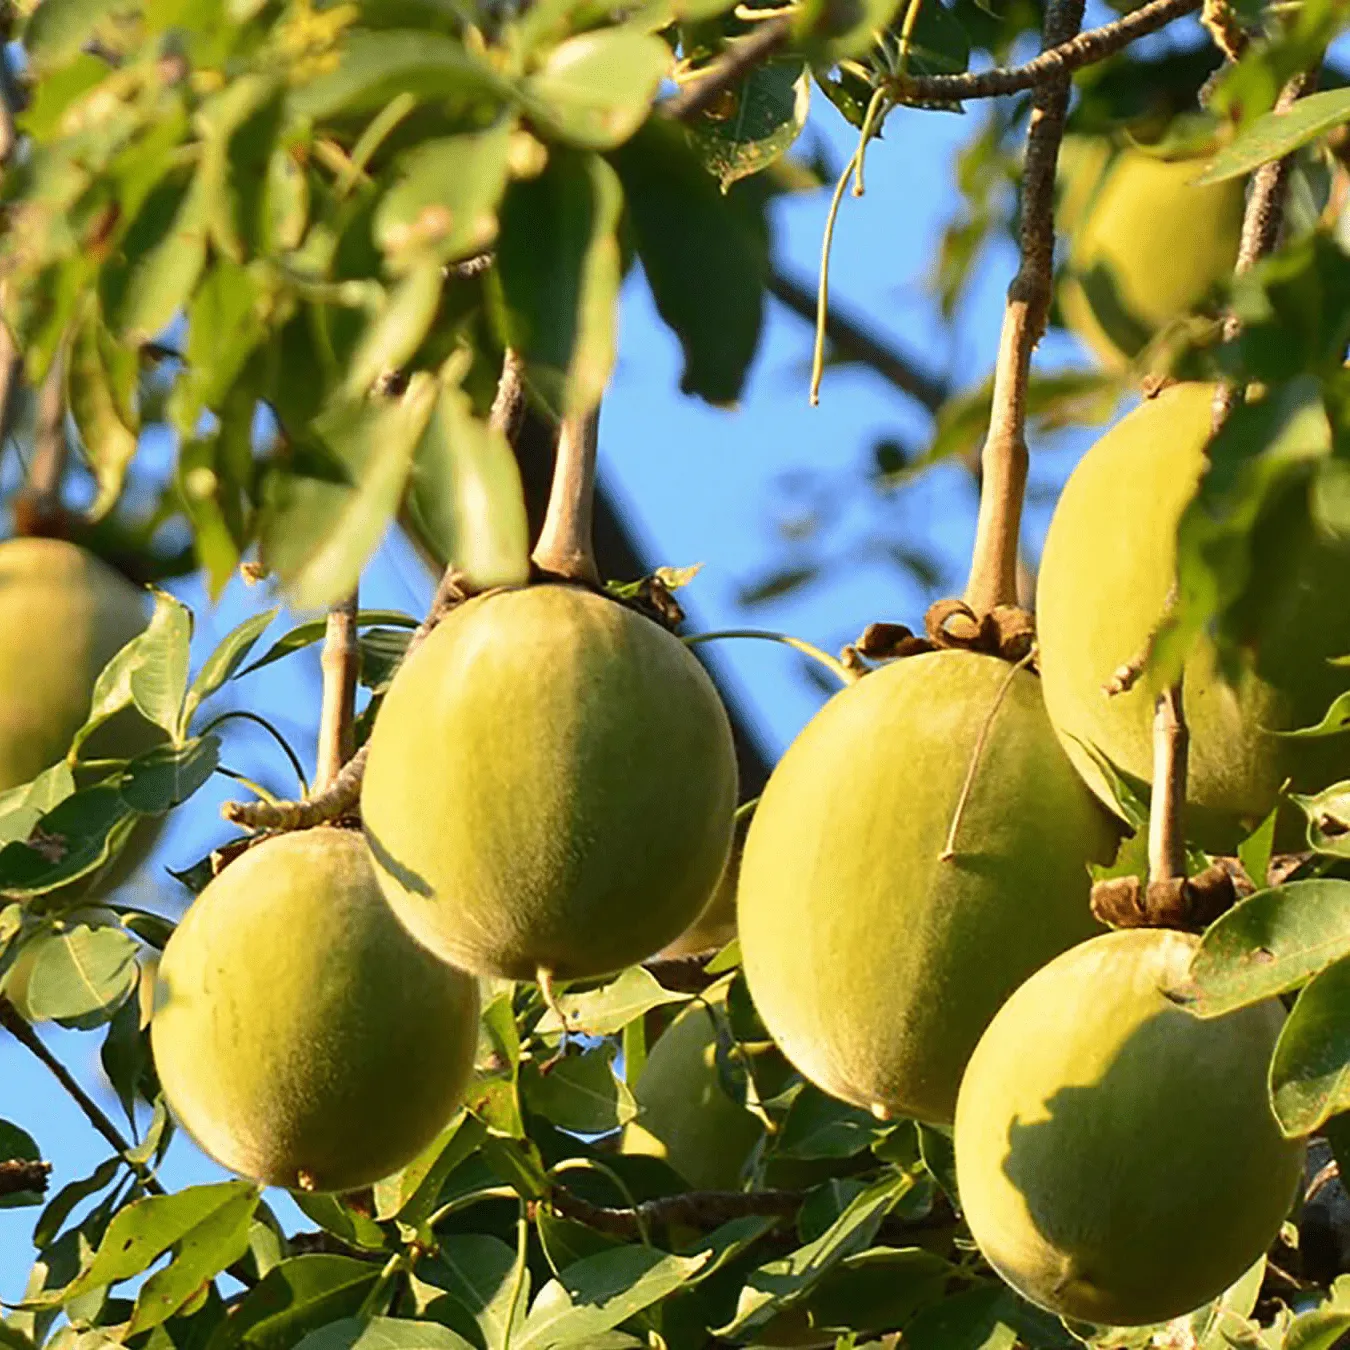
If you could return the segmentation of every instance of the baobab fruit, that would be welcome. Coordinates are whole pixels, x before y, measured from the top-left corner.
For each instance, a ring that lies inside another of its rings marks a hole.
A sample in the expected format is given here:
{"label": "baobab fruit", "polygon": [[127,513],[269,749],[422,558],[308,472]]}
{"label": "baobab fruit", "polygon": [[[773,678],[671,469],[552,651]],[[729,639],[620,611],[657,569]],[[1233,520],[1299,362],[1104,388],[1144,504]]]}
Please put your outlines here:
{"label": "baobab fruit", "polygon": [[[147,627],[145,593],[90,553],[66,541],[41,538],[16,538],[0,543],[0,703],[0,792],[25,783],[64,757],[76,732],[88,718],[94,685],[101,670],[117,651]],[[102,757],[130,756],[149,748],[153,730],[131,711],[117,716],[98,732],[96,749]]]}
{"label": "baobab fruit", "polygon": [[736,891],[740,868],[741,848],[734,843],[719,883],[705,908],[685,931],[658,954],[663,958],[674,959],[720,950],[736,936]]}
{"label": "baobab fruit", "polygon": [[[1175,572],[1177,524],[1201,477],[1210,430],[1211,385],[1189,383],[1170,386],[1131,412],[1097,441],[1068,478],[1050,524],[1038,581],[1037,624],[1044,695],[1051,719],[1071,760],[1104,803],[1115,808],[1114,792],[1101,758],[1144,799],[1152,776],[1153,693],[1147,673],[1125,692],[1107,694],[1107,685],[1121,668],[1138,667],[1161,623]],[[1350,611],[1343,602],[1350,575],[1350,543],[1325,534],[1307,517],[1306,488],[1300,484],[1274,503],[1251,536],[1253,575],[1261,579],[1243,616],[1250,633],[1249,658],[1235,685],[1221,677],[1215,645],[1202,633],[1184,668],[1184,706],[1190,734],[1187,788],[1189,837],[1214,850],[1228,849],[1271,810],[1286,777],[1298,791],[1316,790],[1338,777],[1343,748],[1336,739],[1286,740],[1270,733],[1316,723],[1347,682],[1346,672],[1327,661],[1350,650]]]}
{"label": "baobab fruit", "polygon": [[1231,272],[1237,256],[1244,205],[1243,179],[1194,186],[1206,158],[1164,158],[1137,148],[1120,149],[1104,168],[1091,148],[1070,159],[1069,176],[1061,196],[1061,222],[1069,205],[1070,252],[1058,299],[1065,321],[1108,366],[1120,366],[1132,359],[1162,326],[1198,308]]}
{"label": "baobab fruit", "polygon": [[718,1036],[716,1007],[725,1007],[726,988],[708,990],[704,1000],[692,1002],[681,1011],[655,1043],[633,1089],[641,1114],[624,1129],[621,1151],[662,1157],[697,1190],[736,1189],[744,1164],[763,1132],[760,1120],[728,1096],[721,1083],[716,1060]]}
{"label": "baobab fruit", "polygon": [[374,725],[362,794],[364,824],[385,897],[412,934],[443,959],[474,973],[518,979],[597,977],[645,959],[681,934],[706,906],[723,872],[731,842],[737,778],[729,720],[710,679],[680,640],[644,616],[579,585],[549,584],[483,595],[454,610],[397,672]]}
{"label": "baobab fruit", "polygon": [[1260,1257],[1277,1236],[1302,1172],[1304,1144],[1282,1136],[1268,1100],[1267,1070],[1285,1015],[1276,999],[1210,1020],[1199,1020],[1175,1006],[1161,991],[1182,983],[1198,941],[1191,935],[1161,929],[1134,929],[1105,934],[1064,953],[1017,990],[993,1020],[972,1057],[959,1093],[955,1133],[957,1175],[963,1209],[977,1243],[992,1266],[1023,1296],[1061,1316],[1107,1325],[1147,1325],[1182,1315],[1221,1293]]}
{"label": "baobab fruit", "polygon": [[363,839],[357,832],[324,827],[273,837],[247,851],[206,886],[168,942],[159,965],[151,1041],[156,1070],[173,1114],[204,1151],[230,1170],[266,1184],[314,1191],[344,1191],[370,1184],[406,1164],[431,1141],[461,1103],[471,1072],[478,1036],[478,982],[438,960],[409,937],[382,899]]}
{"label": "baobab fruit", "polygon": [[[749,830],[738,892],[738,923],[744,968],[755,1004],[772,1037],[801,1072],[825,1091],[884,1117],[903,1114],[939,1124],[951,1121],[962,1071],[976,1041],[1004,999],[1035,969],[1097,930],[1088,907],[1089,863],[1113,857],[1117,835],[1109,818],[1082,784],[1056,740],[1034,675],[989,655],[941,650],[894,661],[836,695],[803,730],[772,774]],[[971,773],[972,757],[983,730],[984,742]]]}

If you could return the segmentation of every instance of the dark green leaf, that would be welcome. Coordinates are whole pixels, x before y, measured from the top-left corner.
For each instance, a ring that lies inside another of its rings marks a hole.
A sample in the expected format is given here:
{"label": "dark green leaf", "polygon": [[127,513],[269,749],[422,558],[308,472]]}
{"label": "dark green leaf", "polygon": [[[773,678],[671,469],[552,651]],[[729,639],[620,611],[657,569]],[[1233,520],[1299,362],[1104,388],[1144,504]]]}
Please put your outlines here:
{"label": "dark green leaf", "polygon": [[44,894],[97,870],[126,843],[139,817],[127,806],[116,786],[105,783],[75,792],[42,817],[24,842],[12,841],[0,848],[0,892],[31,895]]}
{"label": "dark green leaf", "polygon": [[392,1176],[377,1183],[374,1189],[376,1218],[382,1221],[397,1217],[412,1227],[425,1222],[437,1205],[442,1187],[451,1173],[478,1148],[485,1134],[485,1126],[475,1117],[462,1112],[421,1155]]}
{"label": "dark green leaf", "polygon": [[1274,848],[1275,831],[1280,809],[1278,803],[1258,827],[1238,845],[1238,858],[1247,874],[1257,888],[1266,887],[1270,862]]}
{"label": "dark green leaf", "polygon": [[[291,629],[271,646],[262,657],[230,676],[236,679],[251,673],[306,647],[322,641],[326,631],[326,619],[317,619],[304,622]],[[356,617],[357,629],[379,625],[389,625],[411,629],[418,627],[418,620],[400,611],[386,610],[361,610]]]}
{"label": "dark green leaf", "polygon": [[0,795],[0,844],[26,840],[39,819],[74,792],[74,777],[69,765],[63,760],[45,771],[29,783],[18,786]]}
{"label": "dark green leaf", "polygon": [[211,734],[188,741],[180,747],[159,746],[131,761],[119,783],[120,794],[127,806],[144,815],[161,815],[188,799],[210,779],[219,761],[220,740]]}
{"label": "dark green leaf", "polygon": [[475,1350],[473,1344],[444,1326],[434,1322],[392,1317],[374,1317],[368,1320],[352,1317],[340,1320],[311,1332],[300,1341],[295,1350]]}
{"label": "dark green leaf", "polygon": [[[501,1240],[487,1235],[463,1234],[442,1239],[437,1255],[419,1264],[418,1277],[444,1290],[468,1311],[489,1350],[500,1350],[506,1340],[517,1266],[517,1252]],[[517,1342],[523,1322],[528,1299],[528,1286],[517,1301],[512,1329],[512,1344]],[[427,1311],[435,1316],[436,1304],[433,1300]]]}
{"label": "dark green leaf", "polygon": [[1328,1299],[1318,1307],[1301,1313],[1291,1322],[1283,1340],[1283,1350],[1330,1350],[1350,1328],[1350,1276],[1341,1276],[1333,1283]]}
{"label": "dark green leaf", "polygon": [[1234,906],[1208,929],[1191,964],[1189,980],[1182,988],[1168,992],[1177,1002],[1200,1017],[1214,1017],[1297,988],[1320,971],[1350,953],[1350,882],[1330,879],[1296,881],[1282,887],[1260,891]]}
{"label": "dark green leaf", "polygon": [[97,309],[91,304],[86,310],[70,342],[65,373],[68,408],[76,426],[85,455],[98,485],[95,499],[87,511],[92,520],[101,519],[113,507],[121,492],[126,470],[137,449],[139,426],[124,389],[117,389],[114,382],[129,373],[134,384],[136,369],[134,357],[129,370],[111,354]]}
{"label": "dark green leaf", "polygon": [[871,1114],[829,1096],[808,1084],[794,1099],[777,1137],[775,1156],[803,1159],[849,1158],[868,1148],[882,1128]]}
{"label": "dark green leaf", "polygon": [[34,1020],[75,1019],[117,1007],[139,983],[139,970],[135,960],[139,945],[127,932],[116,926],[92,928],[82,923],[65,930],[45,934],[34,941],[35,955],[27,992],[28,1011]]}
{"label": "dark green leaf", "polygon": [[116,1094],[132,1129],[136,1129],[135,1107],[137,1100],[145,1093],[148,1079],[152,1079],[148,1027],[142,1027],[140,998],[128,998],[119,1008],[109,1023],[100,1054],[101,1063]]}
{"label": "dark green leaf", "polygon": [[757,68],[731,88],[727,97],[692,121],[688,133],[708,171],[719,180],[724,191],[740,179],[755,174],[780,158],[795,142],[805,124],[809,108],[810,74],[799,60],[768,63]]}
{"label": "dark green leaf", "polygon": [[1286,738],[1318,738],[1341,733],[1350,728],[1350,691],[1337,696],[1321,720],[1312,726],[1274,733]]}
{"label": "dark green leaf", "polygon": [[272,1269],[241,1301],[210,1342],[209,1350],[228,1350],[241,1345],[251,1350],[289,1350],[309,1332],[357,1313],[379,1277],[379,1265],[337,1255],[311,1254],[288,1259]]}
{"label": "dark green leaf", "polygon": [[1314,977],[1303,989],[1281,1032],[1270,1066],[1271,1101],[1282,1130],[1289,1136],[1307,1135],[1332,1115],[1350,1108],[1350,961],[1340,960]]}
{"label": "dark green leaf", "polygon": [[1350,780],[1336,783],[1312,796],[1291,793],[1290,798],[1304,813],[1307,819],[1307,837],[1310,848],[1319,853],[1339,857],[1350,856]]}
{"label": "dark green leaf", "polygon": [[187,692],[183,713],[181,730],[185,733],[192,716],[200,705],[235,675],[279,610],[275,607],[245,619],[227,634],[203,663]]}
{"label": "dark green leaf", "polygon": [[1218,154],[1194,180],[1197,186],[1245,175],[1260,165],[1281,158],[1318,137],[1350,120],[1350,89],[1333,89],[1309,95],[1300,99],[1294,107],[1278,113],[1272,111],[1252,121]]}
{"label": "dark green leaf", "polygon": [[69,1216],[82,1201],[102,1190],[110,1184],[124,1165],[120,1157],[114,1156],[103,1161],[90,1175],[67,1184],[50,1200],[39,1217],[33,1233],[33,1245],[39,1249],[48,1246],[61,1230]]}
{"label": "dark green leaf", "polygon": [[357,401],[367,395],[380,377],[399,370],[414,354],[425,338],[436,316],[442,292],[442,265],[439,259],[423,251],[417,261],[390,291],[382,308],[371,315],[360,341],[350,359],[343,387],[347,398]]}
{"label": "dark green leaf", "polygon": [[[596,1036],[610,1035],[620,1030],[633,1020],[659,1006],[687,1001],[691,995],[665,989],[645,967],[635,966],[627,969],[616,978],[594,990],[578,993],[565,992],[556,996],[556,1005],[566,1019],[566,1030]],[[551,1009],[537,1025],[537,1032],[544,1034],[565,1030]]]}
{"label": "dark green leaf", "polygon": [[294,1204],[310,1219],[351,1246],[380,1251],[387,1246],[387,1235],[375,1220],[344,1202],[341,1196],[326,1193],[312,1194],[298,1192],[293,1195]]}
{"label": "dark green leaf", "polygon": [[562,1128],[586,1134],[598,1134],[615,1130],[637,1116],[637,1106],[628,1087],[617,1078],[612,1069],[613,1046],[603,1045],[580,1055],[568,1055],[554,1063],[543,1073],[532,1060],[522,1066],[521,1087],[529,1108]]}
{"label": "dark green leaf", "polygon": [[1011,1350],[1017,1341],[1017,1333],[1003,1318],[1006,1290],[1000,1285],[985,1285],[963,1291],[942,1302],[919,1313],[905,1329],[906,1345],[916,1350]]}

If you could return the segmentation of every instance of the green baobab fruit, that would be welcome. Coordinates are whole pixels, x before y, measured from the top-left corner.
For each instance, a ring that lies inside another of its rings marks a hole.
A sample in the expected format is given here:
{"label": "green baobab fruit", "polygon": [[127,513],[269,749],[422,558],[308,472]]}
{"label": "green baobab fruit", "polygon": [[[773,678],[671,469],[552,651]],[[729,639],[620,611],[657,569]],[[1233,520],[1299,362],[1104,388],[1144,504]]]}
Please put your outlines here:
{"label": "green baobab fruit", "polygon": [[[962,1070],[983,1029],[1005,998],[1035,969],[1097,929],[1088,908],[1089,861],[1110,859],[1117,839],[1111,822],[1082,784],[1054,737],[1035,676],[988,655],[944,651],[905,658],[866,676],[831,700],[796,739],[772,775],[750,827],[738,891],[738,924],[745,971],[757,1009],[774,1039],[800,1071],[827,1092],[884,1116],[901,1113],[932,1122],[950,1122]],[[988,728],[949,856],[944,856],[977,739]]]}
{"label": "green baobab fruit", "polygon": [[1232,270],[1237,255],[1244,205],[1243,181],[1239,178],[1204,186],[1192,185],[1204,166],[1204,158],[1164,159],[1135,148],[1122,149],[1103,168],[1099,151],[1086,150],[1071,158],[1059,216],[1071,239],[1067,268],[1058,295],[1064,319],[1108,367],[1128,363],[1165,324],[1194,310]]}
{"label": "green baobab fruit", "polygon": [[444,959],[473,972],[516,979],[597,977],[646,958],[683,933],[708,902],[723,872],[731,842],[737,778],[729,720],[706,673],[679,639],[638,613],[581,586],[551,584],[484,595],[452,611],[397,673],[376,721],[363,785],[362,816],[385,897],[413,935]]}
{"label": "green baobab fruit", "polygon": [[477,981],[441,962],[411,939],[384,903],[360,833],[324,827],[274,837],[249,850],[212,881],[195,901],[162,952],[151,1034],[154,1061],[169,1105],[188,1133],[218,1162],[243,1176],[292,1189],[343,1191],[370,1184],[404,1165],[431,1141],[460,1104],[471,1072],[478,1034]]}
{"label": "green baobab fruit", "polygon": [[[1200,478],[1210,426],[1211,386],[1183,383],[1168,388],[1127,415],[1091,448],[1067,481],[1049,528],[1038,581],[1037,622],[1044,693],[1049,713],[1068,755],[1095,792],[1110,806],[1115,798],[1097,756],[1103,756],[1135,791],[1146,798],[1152,770],[1152,696],[1145,677],[1127,692],[1108,696],[1103,688],[1118,669],[1140,658],[1163,616],[1175,569],[1177,523]],[[1294,514],[1305,510],[1303,498],[1291,494],[1277,504],[1252,536],[1254,574],[1261,578],[1250,620],[1256,643],[1253,658],[1234,687],[1219,676],[1215,646],[1201,636],[1184,667],[1184,704],[1190,735],[1188,775],[1189,831],[1199,842],[1216,849],[1230,849],[1246,827],[1268,814],[1287,775],[1299,791],[1315,790],[1336,779],[1343,748],[1335,738],[1291,741],[1268,733],[1316,723],[1346,682],[1346,673],[1326,661],[1350,650],[1350,610],[1343,602],[1350,571],[1350,544],[1325,537]]]}
{"label": "green baobab fruit", "polygon": [[[25,783],[61,759],[88,716],[93,688],[100,671],[118,650],[146,628],[145,593],[89,552],[65,541],[19,537],[0,543],[0,704],[0,792]],[[120,715],[98,732],[92,750],[106,757],[120,757],[148,749],[153,740],[153,730],[133,713]]]}
{"label": "green baobab fruit", "polygon": [[963,1208],[977,1243],[993,1267],[1025,1297],[1059,1315],[1100,1324],[1141,1325],[1167,1320],[1198,1307],[1237,1280],[1277,1236],[1302,1171],[1304,1143],[1283,1138],[1268,1101],[1267,1069],[1285,1014],[1275,999],[1211,1020],[1200,1020],[1174,1006],[1160,991],[1183,981],[1198,939],[1168,930],[1133,929],[1106,934],[1065,953],[1031,978],[1004,1005],[978,1044],[960,1088],[955,1134],[957,1174]]}
{"label": "green baobab fruit", "polygon": [[641,1113],[623,1132],[622,1151],[662,1157],[695,1188],[705,1190],[734,1189],[738,1185],[742,1168],[763,1131],[760,1121],[727,1095],[720,1083],[716,1062],[717,1020],[711,1004],[725,1005],[725,986],[686,1006],[657,1040],[633,1090]]}
{"label": "green baobab fruit", "polygon": [[707,905],[690,927],[659,953],[662,958],[679,958],[719,950],[736,937],[736,893],[742,850],[740,845],[734,843],[720,881]]}

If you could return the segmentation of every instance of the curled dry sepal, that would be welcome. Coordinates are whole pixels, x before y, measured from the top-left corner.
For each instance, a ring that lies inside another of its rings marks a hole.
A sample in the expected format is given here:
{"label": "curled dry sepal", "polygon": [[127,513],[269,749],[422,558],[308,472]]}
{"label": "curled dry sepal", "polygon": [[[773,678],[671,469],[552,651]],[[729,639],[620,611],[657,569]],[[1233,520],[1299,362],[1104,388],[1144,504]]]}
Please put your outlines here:
{"label": "curled dry sepal", "polygon": [[1035,622],[1030,612],[1012,604],[997,605],[981,618],[965,601],[953,598],[936,601],[925,614],[925,635],[919,636],[902,623],[880,622],[870,624],[856,641],[843,649],[841,659],[850,669],[863,671],[867,668],[863,661],[886,661],[942,649],[960,649],[992,655],[1013,663],[1022,662],[1035,644]]}
{"label": "curled dry sepal", "polygon": [[1145,883],[1137,876],[1116,877],[1096,882],[1091,891],[1091,911],[1102,922],[1114,928],[1156,927],[1200,932],[1229,909],[1239,898],[1238,878],[1226,860],[1219,860],[1193,877],[1176,877]]}

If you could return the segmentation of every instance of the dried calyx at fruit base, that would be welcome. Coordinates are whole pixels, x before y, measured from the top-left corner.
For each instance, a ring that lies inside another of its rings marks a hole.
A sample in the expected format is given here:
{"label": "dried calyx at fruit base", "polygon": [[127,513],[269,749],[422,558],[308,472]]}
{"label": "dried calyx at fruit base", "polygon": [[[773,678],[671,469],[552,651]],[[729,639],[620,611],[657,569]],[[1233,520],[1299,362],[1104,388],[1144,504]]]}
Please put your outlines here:
{"label": "dried calyx at fruit base", "polygon": [[731,842],[737,774],[729,719],[707,674],[682,642],[661,625],[600,592],[589,540],[594,467],[594,418],[564,423],[549,513],[534,558],[539,582],[474,598],[452,612],[399,669],[375,721],[362,789],[362,817],[384,895],[409,931],[443,958],[473,972],[542,982],[605,975],[650,956],[684,932],[706,906],[723,874]]}

